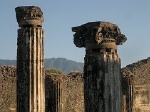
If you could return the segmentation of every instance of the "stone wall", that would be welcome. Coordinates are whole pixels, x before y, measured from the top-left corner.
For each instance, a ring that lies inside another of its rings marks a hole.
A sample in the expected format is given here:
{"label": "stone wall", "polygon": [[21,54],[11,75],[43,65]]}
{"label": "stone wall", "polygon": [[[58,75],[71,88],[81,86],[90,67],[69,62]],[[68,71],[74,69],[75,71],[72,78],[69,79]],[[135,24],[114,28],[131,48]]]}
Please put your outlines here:
{"label": "stone wall", "polygon": [[[46,87],[45,91],[46,93],[46,112],[84,112],[84,104],[83,82],[82,78],[83,74],[78,72],[73,72],[68,74],[64,74],[50,73],[51,72],[47,70],[45,73],[46,73],[45,83]],[[16,67],[10,66],[0,66],[0,108],[0,112],[16,112]]]}
{"label": "stone wall", "polygon": [[13,66],[0,66],[0,112],[15,112],[16,110],[16,68]]}
{"label": "stone wall", "polygon": [[128,94],[131,96],[126,96],[131,98],[132,111],[135,112],[150,112],[150,58],[148,58],[143,60],[142,60],[127,66],[126,67],[122,69],[123,76],[127,78],[128,80],[129,85],[131,93],[132,94]]}
{"label": "stone wall", "polygon": [[83,82],[83,74],[82,74],[78,72],[74,72],[70,73],[66,76],[64,77],[63,84],[64,87],[63,92],[63,103],[64,107],[62,112],[84,112],[84,97]]}
{"label": "stone wall", "polygon": [[49,71],[46,71],[46,106],[47,112],[84,112],[84,100],[83,83],[83,74],[78,72],[72,72],[68,74],[58,74],[52,73],[54,74],[49,73]]}

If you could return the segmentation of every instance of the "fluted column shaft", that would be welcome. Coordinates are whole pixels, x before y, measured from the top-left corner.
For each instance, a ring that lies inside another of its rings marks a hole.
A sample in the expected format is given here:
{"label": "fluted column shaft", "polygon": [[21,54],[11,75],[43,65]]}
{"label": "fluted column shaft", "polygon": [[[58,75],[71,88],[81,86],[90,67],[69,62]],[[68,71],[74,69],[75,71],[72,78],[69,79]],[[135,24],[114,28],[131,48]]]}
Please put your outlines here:
{"label": "fluted column shaft", "polygon": [[44,62],[43,58],[44,55],[43,50],[44,52],[43,45],[43,31],[41,27],[26,27],[24,28],[20,28],[18,31],[18,40],[17,59],[17,81],[18,89],[17,94],[19,94],[18,97],[18,112],[45,112],[45,103],[44,105],[45,99],[45,95],[44,90],[45,92],[44,83],[45,85],[44,72]]}
{"label": "fluted column shaft", "polygon": [[85,98],[86,112],[121,112],[121,88],[120,61],[119,57],[116,54],[112,53],[106,53],[102,54],[92,55],[86,54],[85,59],[84,75],[85,85]]}
{"label": "fluted column shaft", "polygon": [[55,101],[56,105],[55,103],[56,106],[56,112],[62,112],[62,100],[61,102],[62,97],[62,93],[61,82],[59,80],[55,82],[55,96],[56,100],[55,98],[56,102]]}

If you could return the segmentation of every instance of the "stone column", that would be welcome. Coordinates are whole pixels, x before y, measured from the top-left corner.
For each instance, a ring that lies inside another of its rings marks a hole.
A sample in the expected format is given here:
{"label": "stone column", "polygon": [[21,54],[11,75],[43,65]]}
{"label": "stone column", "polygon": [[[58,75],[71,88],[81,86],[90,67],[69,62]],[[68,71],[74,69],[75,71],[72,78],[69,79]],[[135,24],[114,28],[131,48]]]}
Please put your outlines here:
{"label": "stone column", "polygon": [[123,112],[132,112],[133,110],[132,111],[133,103],[133,96],[134,98],[133,89],[133,74],[131,74],[131,72],[126,71],[122,70],[122,81],[123,85],[122,89],[123,93],[123,102],[122,100],[123,106]]}
{"label": "stone column", "polygon": [[74,37],[74,44],[78,47],[85,47],[86,49],[85,61],[84,70],[84,87],[85,107],[85,112],[121,112],[122,110],[122,102],[121,81],[121,77],[120,68],[121,70],[120,62],[120,58],[118,57],[117,50],[117,45],[120,45],[126,41],[126,37],[122,34],[121,33],[119,27],[114,24],[107,22],[103,22],[97,21],[99,22],[92,22],[84,24],[80,26],[74,27],[72,29],[73,32],[75,32]]}
{"label": "stone column", "polygon": [[23,7],[18,7],[14,10],[16,10],[16,16],[18,24],[20,28],[18,30],[17,49],[17,112],[45,112],[45,85],[44,64],[44,56],[43,37],[43,31],[42,26],[43,18],[43,14],[40,8],[39,7],[31,6],[21,6]]}
{"label": "stone column", "polygon": [[59,81],[55,81],[55,92],[56,104],[55,103],[56,107],[56,111],[54,112],[62,112],[62,99],[61,101],[62,97],[62,92],[61,81],[57,80]]}

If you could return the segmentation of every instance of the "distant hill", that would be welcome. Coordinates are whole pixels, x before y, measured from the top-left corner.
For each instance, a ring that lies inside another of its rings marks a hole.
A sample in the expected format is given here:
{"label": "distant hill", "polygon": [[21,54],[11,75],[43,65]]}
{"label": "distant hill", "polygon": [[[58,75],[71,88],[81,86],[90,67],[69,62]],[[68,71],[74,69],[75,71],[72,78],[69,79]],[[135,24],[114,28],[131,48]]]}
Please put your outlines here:
{"label": "distant hill", "polygon": [[0,59],[0,65],[9,65],[16,66],[16,60],[8,60]]}
{"label": "distant hill", "polygon": [[[81,71],[82,73],[84,64],[83,63],[70,60],[68,60],[65,58],[51,58],[49,59],[45,59],[45,64],[44,65],[45,69],[56,68],[63,71],[64,72],[79,71]],[[9,65],[16,66],[16,60],[8,60],[0,59],[0,65]]]}
{"label": "distant hill", "polygon": [[57,68],[65,72],[78,71],[83,71],[83,68],[84,64],[83,63],[70,60],[68,60],[64,58],[53,58],[49,59],[45,59],[45,69],[53,68]]}

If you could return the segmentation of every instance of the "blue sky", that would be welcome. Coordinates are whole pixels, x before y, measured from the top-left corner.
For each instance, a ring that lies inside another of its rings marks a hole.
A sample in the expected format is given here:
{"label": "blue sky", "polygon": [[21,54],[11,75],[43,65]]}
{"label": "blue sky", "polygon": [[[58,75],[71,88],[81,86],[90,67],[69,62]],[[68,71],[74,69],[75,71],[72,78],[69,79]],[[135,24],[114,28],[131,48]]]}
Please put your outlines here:
{"label": "blue sky", "polygon": [[80,62],[84,62],[85,48],[77,48],[73,43],[73,33],[70,28],[76,26],[89,22],[98,21],[108,21],[117,24],[121,30],[122,33],[125,34],[128,39],[122,46],[118,46],[118,53],[122,61],[122,66],[125,66],[129,64],[148,57],[150,56],[150,14],[150,0],[91,0],[34,0],[1,0],[0,7],[0,12],[1,16],[0,21],[1,22],[0,29],[1,33],[0,38],[0,59],[16,59],[17,39],[17,33],[18,25],[16,19],[15,9],[17,6],[32,5],[39,6],[42,10],[44,14],[44,19],[43,28],[45,32],[44,36],[45,38],[45,58],[54,58],[61,57]]}

